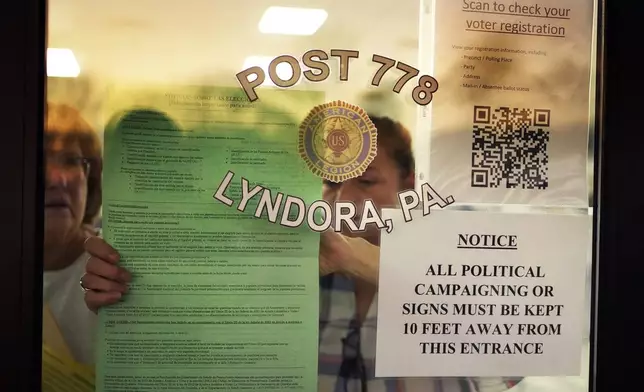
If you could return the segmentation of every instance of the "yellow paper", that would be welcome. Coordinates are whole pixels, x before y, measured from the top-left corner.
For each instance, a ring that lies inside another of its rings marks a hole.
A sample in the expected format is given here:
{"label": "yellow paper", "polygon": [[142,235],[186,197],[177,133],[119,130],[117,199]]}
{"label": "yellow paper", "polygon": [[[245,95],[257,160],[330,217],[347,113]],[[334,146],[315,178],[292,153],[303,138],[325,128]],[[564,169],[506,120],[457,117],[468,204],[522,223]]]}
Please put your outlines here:
{"label": "yellow paper", "polygon": [[90,366],[79,364],[69,357],[58,354],[47,345],[43,343],[42,370],[42,392],[95,392],[95,378],[94,371]]}
{"label": "yellow paper", "polygon": [[43,341],[50,349],[59,354],[66,357],[73,358],[73,356],[51,311],[48,305],[44,305],[43,308]]}

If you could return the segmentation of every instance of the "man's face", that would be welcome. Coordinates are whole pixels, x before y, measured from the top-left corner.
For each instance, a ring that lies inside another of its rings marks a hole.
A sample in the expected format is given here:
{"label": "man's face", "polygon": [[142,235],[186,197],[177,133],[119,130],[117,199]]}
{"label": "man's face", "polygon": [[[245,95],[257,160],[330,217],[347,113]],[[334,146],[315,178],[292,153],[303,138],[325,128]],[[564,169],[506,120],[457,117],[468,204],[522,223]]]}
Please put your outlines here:
{"label": "man's face", "polygon": [[[357,216],[354,220],[359,227],[365,200],[372,200],[379,212],[384,208],[395,207],[398,203],[397,198],[398,192],[405,189],[397,164],[389,155],[385,149],[379,148],[377,155],[362,176],[338,184],[325,181],[324,190],[324,199],[331,204],[337,201],[352,202],[356,205]],[[373,225],[369,225],[366,232],[350,233],[345,226],[344,235],[364,238],[375,244],[379,242],[379,230]]]}
{"label": "man's face", "polygon": [[83,220],[87,199],[87,176],[89,168],[77,143],[67,143],[61,138],[50,143],[46,149],[45,162],[46,177],[45,198],[45,244],[62,244],[73,236],[81,226]]}

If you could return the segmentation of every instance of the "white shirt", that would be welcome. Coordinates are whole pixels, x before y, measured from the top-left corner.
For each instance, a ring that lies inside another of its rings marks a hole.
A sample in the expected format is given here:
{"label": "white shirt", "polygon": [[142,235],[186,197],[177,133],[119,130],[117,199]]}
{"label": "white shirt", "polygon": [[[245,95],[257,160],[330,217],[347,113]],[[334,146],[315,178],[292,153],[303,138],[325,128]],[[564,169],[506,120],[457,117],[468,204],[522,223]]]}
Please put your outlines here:
{"label": "white shirt", "polygon": [[85,265],[89,256],[84,252],[74,263],[62,270],[50,271],[45,271],[43,278],[43,303],[49,305],[52,314],[57,323],[66,342],[76,361],[91,365],[96,361],[94,352],[97,316],[86,307],[84,300],[84,294],[79,283],[81,277],[85,271]]}

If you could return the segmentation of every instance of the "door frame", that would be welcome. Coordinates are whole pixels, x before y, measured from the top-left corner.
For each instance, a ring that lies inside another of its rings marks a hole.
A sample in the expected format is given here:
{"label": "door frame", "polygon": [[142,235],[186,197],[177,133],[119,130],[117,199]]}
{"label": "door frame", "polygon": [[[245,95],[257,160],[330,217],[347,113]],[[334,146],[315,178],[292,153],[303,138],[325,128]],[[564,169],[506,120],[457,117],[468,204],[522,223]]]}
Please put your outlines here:
{"label": "door frame", "polygon": [[590,391],[606,392],[634,390],[640,388],[641,361],[644,342],[638,335],[644,316],[644,294],[643,290],[644,254],[641,249],[644,215],[635,192],[635,179],[644,173],[644,139],[637,114],[643,110],[639,92],[642,88],[639,65],[635,60],[632,39],[641,35],[638,7],[631,7],[617,1],[600,0],[597,82],[597,129],[595,143],[594,243],[592,305]]}
{"label": "door frame", "polygon": [[0,14],[0,46],[6,51],[0,64],[0,74],[5,75],[3,83],[3,101],[0,107],[0,114],[4,124],[3,135],[3,151],[0,155],[0,167],[5,168],[3,178],[3,190],[0,194],[2,210],[1,248],[2,252],[2,282],[0,286],[0,308],[3,314],[0,329],[0,352],[4,353],[8,365],[0,366],[0,391],[38,391],[41,387],[42,252],[43,234],[43,186],[42,155],[46,70],[45,66],[46,48],[47,4],[45,0],[24,0],[14,2]]}
{"label": "door frame", "polygon": [[[628,358],[641,358],[643,340],[637,336],[644,309],[644,295],[640,288],[643,283],[638,272],[644,271],[644,256],[639,248],[643,209],[631,201],[638,199],[631,194],[634,182],[628,174],[644,173],[644,140],[636,114],[642,111],[638,93],[641,82],[630,42],[639,34],[639,12],[616,1],[599,1],[600,18],[598,39],[597,120],[595,136],[594,225],[590,390],[594,392],[609,392],[632,389],[641,371],[638,361]],[[5,167],[4,182],[5,191],[0,193],[2,204],[2,283],[0,287],[0,307],[3,311],[3,321],[0,325],[0,348],[9,359],[9,365],[0,367],[0,390],[21,392],[40,390],[41,374],[43,195],[42,151],[46,76],[47,0],[22,0],[0,15],[0,39],[7,60],[0,62],[0,71],[5,75],[3,101],[0,112],[4,121],[4,150],[0,157],[0,164]]]}

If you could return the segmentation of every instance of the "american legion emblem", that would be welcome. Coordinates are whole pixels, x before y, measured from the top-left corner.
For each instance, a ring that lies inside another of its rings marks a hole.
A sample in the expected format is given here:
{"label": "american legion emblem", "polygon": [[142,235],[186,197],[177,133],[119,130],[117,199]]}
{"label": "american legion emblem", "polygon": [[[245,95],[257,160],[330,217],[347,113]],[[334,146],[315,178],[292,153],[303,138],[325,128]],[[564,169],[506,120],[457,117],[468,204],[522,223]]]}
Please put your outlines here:
{"label": "american legion emblem", "polygon": [[341,101],[334,101],[313,108],[300,126],[299,139],[299,152],[309,168],[313,173],[327,180],[338,183],[343,182],[362,175],[377,154],[377,130],[365,111],[357,106]]}

